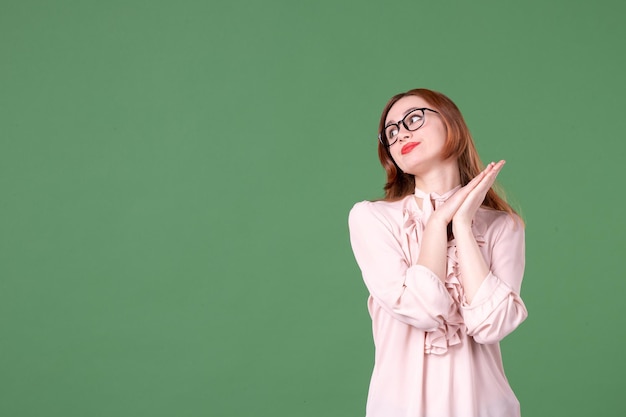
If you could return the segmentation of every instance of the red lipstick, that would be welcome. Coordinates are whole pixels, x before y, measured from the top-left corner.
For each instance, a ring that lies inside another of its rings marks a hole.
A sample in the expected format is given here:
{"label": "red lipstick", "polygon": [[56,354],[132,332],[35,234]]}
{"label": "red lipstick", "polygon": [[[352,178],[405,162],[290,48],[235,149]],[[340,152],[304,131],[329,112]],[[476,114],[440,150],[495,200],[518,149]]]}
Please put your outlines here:
{"label": "red lipstick", "polygon": [[405,144],[401,149],[401,153],[402,155],[406,154],[410,152],[417,146],[421,143],[419,142],[412,142]]}

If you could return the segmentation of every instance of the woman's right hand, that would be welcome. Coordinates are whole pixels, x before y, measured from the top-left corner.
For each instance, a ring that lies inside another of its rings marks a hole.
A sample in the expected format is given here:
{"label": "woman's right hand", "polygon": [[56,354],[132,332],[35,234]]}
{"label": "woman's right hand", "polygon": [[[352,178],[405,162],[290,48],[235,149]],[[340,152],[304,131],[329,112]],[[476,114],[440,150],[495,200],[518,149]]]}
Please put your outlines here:
{"label": "woman's right hand", "polygon": [[[497,164],[492,162],[466,185],[460,189],[433,212],[430,218],[430,221],[435,220],[436,222],[440,222],[447,226],[451,222],[457,211],[462,205],[473,190],[484,180],[487,175],[493,171]],[[492,179],[490,183],[494,183]]]}

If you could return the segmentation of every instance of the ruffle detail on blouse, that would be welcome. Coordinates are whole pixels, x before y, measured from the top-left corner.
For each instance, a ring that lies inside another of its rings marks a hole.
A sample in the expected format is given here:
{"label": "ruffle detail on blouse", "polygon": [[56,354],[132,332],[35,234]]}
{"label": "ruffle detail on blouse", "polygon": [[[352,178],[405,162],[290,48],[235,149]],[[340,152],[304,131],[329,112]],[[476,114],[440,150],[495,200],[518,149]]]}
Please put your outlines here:
{"label": "ruffle detail on blouse", "polygon": [[[453,301],[448,312],[447,318],[439,328],[425,333],[425,353],[441,355],[446,353],[448,348],[462,343],[462,333],[465,328],[463,317],[460,312],[460,306],[465,303],[464,291],[460,281],[460,272],[458,262],[456,242],[453,238],[447,245],[447,276],[444,284]],[[427,209],[425,214],[417,205],[412,197],[411,203],[403,208],[403,228],[411,265],[415,265],[419,254],[419,244],[422,240],[425,224],[432,211]],[[485,240],[481,224],[472,224],[472,230],[479,247],[484,246]],[[446,200],[453,192],[448,193],[438,198],[433,198],[416,189],[416,195],[423,199],[430,198],[435,202],[435,208]],[[456,191],[459,187],[451,191]]]}

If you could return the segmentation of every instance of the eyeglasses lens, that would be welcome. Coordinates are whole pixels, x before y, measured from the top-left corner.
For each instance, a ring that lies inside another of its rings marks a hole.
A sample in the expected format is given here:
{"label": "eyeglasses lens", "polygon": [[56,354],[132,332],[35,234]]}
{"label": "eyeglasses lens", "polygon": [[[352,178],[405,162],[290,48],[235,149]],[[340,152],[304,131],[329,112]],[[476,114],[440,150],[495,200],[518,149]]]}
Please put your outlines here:
{"label": "eyeglasses lens", "polygon": [[402,122],[398,123],[398,125],[393,124],[389,126],[385,129],[385,137],[386,137],[388,146],[392,145],[397,141],[400,129],[399,126],[405,125],[403,126],[410,131],[414,131],[420,128],[424,123],[424,110],[419,109],[410,113],[405,116]]}
{"label": "eyeglasses lens", "polygon": [[410,113],[403,120],[409,131],[414,131],[418,129],[423,125],[424,121],[424,111],[420,109]]}

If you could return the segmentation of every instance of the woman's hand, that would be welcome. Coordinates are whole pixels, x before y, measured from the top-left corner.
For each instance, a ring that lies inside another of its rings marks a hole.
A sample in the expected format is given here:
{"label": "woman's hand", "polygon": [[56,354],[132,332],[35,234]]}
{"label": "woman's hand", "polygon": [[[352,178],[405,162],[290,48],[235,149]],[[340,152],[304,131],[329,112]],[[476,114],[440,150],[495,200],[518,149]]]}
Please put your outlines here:
{"label": "woman's hand", "polygon": [[475,179],[480,178],[477,184],[466,194],[464,199],[459,205],[453,216],[452,220],[455,227],[470,227],[473,219],[478,209],[482,204],[488,191],[492,186],[501,169],[504,165],[506,161],[502,160],[497,163],[491,163]]}
{"label": "woman's hand", "polygon": [[[422,239],[422,243],[417,262],[418,265],[422,265],[430,269],[444,282],[447,275],[446,267],[447,263],[447,225],[453,220],[453,228],[456,229],[457,214],[461,214],[463,218],[470,216],[470,227],[473,215],[484,199],[484,196],[495,180],[494,169],[499,170],[504,162],[503,160],[497,164],[490,164],[466,185],[460,189],[433,211],[426,225]],[[431,204],[428,200],[421,204]],[[462,222],[461,216],[458,221]]]}
{"label": "woman's hand", "polygon": [[495,177],[501,168],[505,161],[503,160],[497,163],[491,163],[480,173],[467,184],[454,194],[443,204],[435,210],[430,219],[445,225],[449,224],[452,220],[462,222],[468,217],[470,223],[477,209],[482,203],[487,192],[495,180]]}

